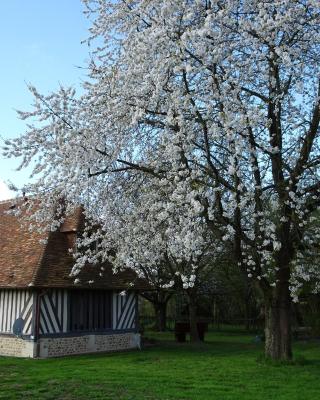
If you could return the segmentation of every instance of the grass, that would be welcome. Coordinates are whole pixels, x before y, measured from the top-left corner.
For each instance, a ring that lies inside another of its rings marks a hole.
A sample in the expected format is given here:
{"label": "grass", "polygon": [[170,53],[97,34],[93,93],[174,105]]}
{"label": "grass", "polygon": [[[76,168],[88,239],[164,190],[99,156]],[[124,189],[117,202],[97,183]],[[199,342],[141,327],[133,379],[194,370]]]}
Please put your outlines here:
{"label": "grass", "polygon": [[147,335],[156,340],[156,345],[143,350],[120,353],[78,356],[43,360],[19,359],[0,357],[0,399],[29,399],[80,400],[84,399],[147,400],[167,400],[171,399],[188,400],[228,400],[232,399],[243,400],[266,400],[270,399],[285,400],[315,400],[319,398],[320,388],[320,342],[296,343],[294,349],[298,362],[287,365],[266,363],[261,356],[263,352],[262,344],[255,344],[252,336],[234,332],[215,332],[207,335],[207,342],[199,345],[173,343],[173,335],[169,333]]}

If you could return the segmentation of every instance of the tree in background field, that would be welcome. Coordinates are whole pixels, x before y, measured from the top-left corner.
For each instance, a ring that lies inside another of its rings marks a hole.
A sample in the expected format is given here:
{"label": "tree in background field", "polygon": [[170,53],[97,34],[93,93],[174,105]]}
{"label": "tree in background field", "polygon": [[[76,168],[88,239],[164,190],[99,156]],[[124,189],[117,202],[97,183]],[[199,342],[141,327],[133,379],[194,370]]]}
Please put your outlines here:
{"label": "tree in background field", "polygon": [[[305,251],[319,241],[320,233],[316,228],[310,236],[313,214],[319,206],[319,142],[320,12],[318,0],[230,0],[223,2],[215,0],[144,0],[102,1],[86,0],[87,12],[94,19],[89,42],[98,37],[103,44],[95,49],[83,97],[78,98],[71,89],[62,88],[49,96],[42,96],[31,86],[35,99],[34,111],[20,114],[22,118],[38,119],[22,137],[9,142],[5,151],[8,156],[22,157],[22,168],[36,158],[35,173],[39,180],[25,188],[29,194],[42,195],[42,208],[33,215],[36,220],[51,223],[58,199],[66,199],[68,212],[78,202],[84,203],[88,218],[103,227],[100,250],[90,261],[108,257],[110,248],[118,249],[113,265],[139,269],[141,265],[160,266],[165,256],[164,247],[169,246],[178,263],[189,262],[190,269],[184,279],[185,287],[191,287],[198,260],[204,252],[214,257],[221,252],[221,242],[232,246],[234,259],[245,273],[259,285],[264,297],[266,320],[266,355],[276,359],[291,358],[291,330],[290,311],[298,280],[317,279],[320,269],[299,263]],[[75,270],[87,261],[86,256],[79,256]],[[166,224],[165,236],[157,229],[164,220]],[[145,241],[151,231],[154,240]],[[59,222],[57,217],[53,229]]]}

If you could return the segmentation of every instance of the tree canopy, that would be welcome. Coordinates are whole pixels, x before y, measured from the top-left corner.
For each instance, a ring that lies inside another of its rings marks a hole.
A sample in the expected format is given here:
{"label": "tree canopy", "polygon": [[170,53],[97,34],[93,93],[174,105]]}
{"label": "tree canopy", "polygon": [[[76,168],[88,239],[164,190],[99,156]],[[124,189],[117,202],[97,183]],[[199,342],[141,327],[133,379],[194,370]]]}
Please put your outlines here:
{"label": "tree canopy", "polygon": [[[52,217],[63,197],[68,211],[80,201],[84,205],[88,218],[100,227],[94,239],[87,234],[81,243],[100,238],[98,252],[79,254],[75,270],[85,262],[110,257],[110,249],[118,249],[112,259],[115,265],[136,268],[150,266],[155,269],[169,258],[175,265],[186,287],[192,287],[202,257],[220,257],[225,242],[232,246],[234,259],[263,290],[267,305],[279,311],[270,319],[286,319],[279,310],[290,303],[290,295],[297,298],[298,279],[313,279],[319,275],[319,269],[298,261],[319,243],[320,232],[313,218],[320,204],[319,158],[320,84],[320,9],[318,0],[227,0],[124,0],[120,1],[85,0],[88,14],[93,20],[88,41],[92,44],[99,38],[99,46],[94,47],[83,95],[78,97],[72,89],[62,87],[56,92],[44,97],[30,86],[35,98],[34,110],[19,115],[33,121],[25,135],[7,143],[6,156],[22,157],[21,168],[36,160],[34,174],[39,178],[26,188],[27,193],[41,197],[42,207],[33,218],[52,224]],[[290,357],[290,345],[273,341],[271,346]],[[181,273],[180,265],[188,266]]]}

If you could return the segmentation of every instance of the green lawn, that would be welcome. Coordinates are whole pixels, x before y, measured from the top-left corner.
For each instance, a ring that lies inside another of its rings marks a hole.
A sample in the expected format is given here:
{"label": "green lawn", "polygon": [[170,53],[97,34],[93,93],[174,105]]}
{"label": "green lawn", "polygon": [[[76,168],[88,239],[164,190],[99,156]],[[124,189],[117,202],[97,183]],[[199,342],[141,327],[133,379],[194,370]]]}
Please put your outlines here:
{"label": "green lawn", "polygon": [[55,359],[37,360],[6,358],[0,357],[0,399],[78,399],[123,399],[138,400],[151,399],[155,400],[174,399],[184,400],[191,399],[226,400],[230,399],[261,400],[273,399],[280,400],[320,400],[320,342],[295,343],[295,355],[303,361],[296,365],[273,365],[256,361],[262,353],[262,345],[253,343],[253,336],[227,332],[209,333],[206,343],[196,346],[187,344],[175,344],[172,340],[172,334],[152,334],[158,340],[157,344],[142,351],[135,351],[123,353],[78,356]]}

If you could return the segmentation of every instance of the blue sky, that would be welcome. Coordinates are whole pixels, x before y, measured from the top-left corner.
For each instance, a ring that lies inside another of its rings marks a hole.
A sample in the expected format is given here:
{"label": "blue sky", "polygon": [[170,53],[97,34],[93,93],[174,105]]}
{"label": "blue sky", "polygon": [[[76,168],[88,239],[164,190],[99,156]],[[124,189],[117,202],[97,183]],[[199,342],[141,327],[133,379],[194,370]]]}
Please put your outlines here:
{"label": "blue sky", "polygon": [[[17,136],[25,130],[25,122],[18,120],[15,109],[29,110],[33,99],[26,87],[26,82],[30,82],[37,87],[40,92],[47,93],[57,88],[60,83],[77,87],[84,76],[84,71],[76,67],[84,65],[89,56],[88,47],[80,42],[87,38],[90,24],[85,15],[82,14],[83,6],[80,0],[10,0],[1,2],[0,25],[0,52],[1,56],[0,73],[0,136],[6,139]],[[20,187],[28,180],[28,171],[14,171],[18,164],[18,160],[5,160],[0,154],[0,200],[10,196],[5,183],[11,181]]]}

